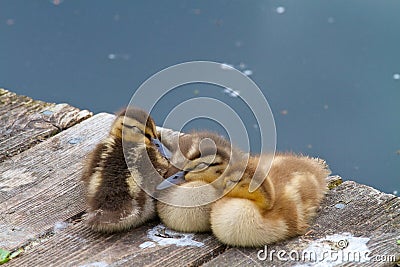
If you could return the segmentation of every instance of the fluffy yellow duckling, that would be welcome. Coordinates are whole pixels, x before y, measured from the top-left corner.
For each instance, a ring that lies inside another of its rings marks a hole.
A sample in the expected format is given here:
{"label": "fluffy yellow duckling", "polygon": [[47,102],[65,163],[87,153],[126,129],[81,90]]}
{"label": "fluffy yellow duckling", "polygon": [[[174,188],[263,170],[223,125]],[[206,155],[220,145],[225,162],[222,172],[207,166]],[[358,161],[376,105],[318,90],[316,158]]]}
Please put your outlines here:
{"label": "fluffy yellow duckling", "polygon": [[[199,132],[182,136],[179,140],[179,147],[182,154],[174,152],[170,163],[179,167],[172,168],[167,172],[172,175],[156,187],[159,191],[157,206],[157,211],[160,218],[165,225],[174,230],[185,232],[202,232],[211,231],[209,218],[211,203],[220,197],[222,193],[222,179],[220,182],[220,190],[217,185],[209,185],[218,179],[225,170],[229,163],[230,159],[241,158],[241,154],[225,139],[217,134],[206,132]],[[175,184],[180,186],[171,186]]]}
{"label": "fluffy yellow duckling", "polygon": [[[130,108],[119,113],[112,125],[109,136],[99,143],[90,155],[82,177],[86,189],[88,206],[86,220],[87,224],[96,231],[109,232],[119,231],[138,226],[156,215],[154,200],[138,186],[149,180],[164,174],[168,168],[169,164],[167,158],[170,152],[159,141],[154,122],[145,111],[134,108]],[[127,150],[128,160],[132,166],[127,166],[123,149]],[[124,144],[122,139],[124,134]]]}
{"label": "fluffy yellow duckling", "polygon": [[[225,196],[213,204],[211,214],[211,225],[213,233],[221,242],[232,246],[255,247],[260,246],[305,233],[310,219],[314,216],[327,189],[326,178],[331,172],[323,160],[288,154],[281,154],[275,156],[272,162],[270,171],[267,170],[272,157],[265,156],[257,157],[251,157],[247,165],[243,163],[237,164],[225,174]],[[249,185],[253,176],[265,179],[261,186],[253,192],[249,192]],[[256,171],[257,165],[260,161],[261,168]],[[244,170],[243,175],[238,175],[240,170]]]}

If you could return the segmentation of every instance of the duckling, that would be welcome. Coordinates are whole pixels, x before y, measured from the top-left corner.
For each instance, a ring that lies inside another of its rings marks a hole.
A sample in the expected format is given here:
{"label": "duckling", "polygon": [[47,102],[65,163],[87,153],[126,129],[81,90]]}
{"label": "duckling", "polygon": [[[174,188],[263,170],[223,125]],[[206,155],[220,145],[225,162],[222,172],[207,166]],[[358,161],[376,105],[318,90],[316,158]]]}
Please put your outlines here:
{"label": "duckling", "polygon": [[[168,227],[177,231],[188,232],[204,232],[211,231],[211,227],[209,217],[211,207],[210,203],[221,197],[222,189],[222,181],[220,181],[220,189],[217,184],[218,179],[226,169],[230,162],[242,156],[238,149],[234,148],[225,138],[214,133],[206,132],[195,132],[188,135],[184,135],[179,138],[179,146],[180,150],[172,154],[171,165],[176,165],[168,170],[169,177],[156,187],[159,191],[157,206],[157,212],[162,222]],[[172,187],[173,184],[180,185]]]}
{"label": "duckling", "polygon": [[[82,176],[82,180],[86,188],[87,210],[86,222],[93,230],[104,232],[115,232],[138,226],[156,216],[154,199],[147,194],[142,188],[147,182],[165,174],[169,164],[166,158],[171,152],[162,145],[158,138],[154,121],[146,112],[140,109],[130,107],[117,115],[113,123],[108,137],[97,145],[89,157]],[[126,161],[124,155],[124,149],[128,156]]]}
{"label": "duckling", "polygon": [[[224,180],[225,187],[224,192],[225,196],[213,204],[210,217],[212,230],[215,236],[223,243],[234,246],[249,247],[257,247],[305,233],[309,222],[313,217],[327,189],[326,178],[330,173],[328,166],[323,160],[288,154],[277,154],[272,161],[272,156],[264,155],[250,158],[248,163],[238,163],[226,173]],[[261,186],[253,192],[249,193],[249,185],[252,177],[257,178],[265,178]],[[236,175],[240,170],[244,170],[243,175]],[[258,170],[257,164],[261,164]]]}

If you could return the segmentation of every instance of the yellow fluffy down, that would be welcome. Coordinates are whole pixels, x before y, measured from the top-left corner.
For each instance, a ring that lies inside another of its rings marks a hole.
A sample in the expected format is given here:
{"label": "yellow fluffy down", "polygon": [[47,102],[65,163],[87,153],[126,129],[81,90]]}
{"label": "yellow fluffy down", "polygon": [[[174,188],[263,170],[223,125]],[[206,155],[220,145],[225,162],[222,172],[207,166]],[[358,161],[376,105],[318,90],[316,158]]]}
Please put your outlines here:
{"label": "yellow fluffy down", "polygon": [[[210,222],[210,216],[211,204],[194,207],[179,207],[166,204],[162,202],[157,202],[157,208],[158,214],[162,222],[168,227],[176,231],[189,232],[204,232],[211,231]],[[186,183],[178,187],[174,187],[166,190],[163,193],[166,198],[167,199],[171,200],[171,203],[177,203],[184,198],[184,203],[204,203],[204,200],[213,199],[218,199],[218,194],[216,189],[212,190],[212,186],[208,186],[211,190],[207,190],[207,194],[204,194],[204,190],[180,190],[184,187],[197,187],[208,184],[206,182],[198,181]]]}
{"label": "yellow fluffy down", "polygon": [[212,231],[217,238],[223,243],[234,246],[253,247],[257,247],[278,241],[287,236],[288,228],[284,220],[263,218],[259,211],[258,207],[250,200],[237,198],[224,198],[213,204],[210,218]]}

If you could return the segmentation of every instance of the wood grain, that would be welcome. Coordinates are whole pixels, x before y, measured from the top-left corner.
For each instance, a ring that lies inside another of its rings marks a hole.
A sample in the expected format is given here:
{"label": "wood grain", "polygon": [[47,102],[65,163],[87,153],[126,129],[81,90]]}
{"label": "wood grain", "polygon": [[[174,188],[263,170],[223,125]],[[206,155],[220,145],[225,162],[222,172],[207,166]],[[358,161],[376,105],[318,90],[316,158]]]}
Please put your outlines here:
{"label": "wood grain", "polygon": [[153,223],[149,223],[140,227],[124,233],[110,235],[95,233],[81,223],[72,226],[60,233],[56,233],[52,238],[16,259],[10,262],[10,266],[40,266],[44,265],[49,266],[98,266],[94,264],[102,266],[176,266],[199,265],[204,261],[215,255],[223,251],[224,246],[217,241],[214,237],[208,234],[197,234],[192,238],[196,241],[204,244],[199,247],[189,245],[185,246],[168,245],[164,246],[156,243],[153,247],[141,248],[140,245],[151,241],[146,235],[148,231],[157,225],[157,221]]}
{"label": "wood grain", "polygon": [[86,110],[80,110],[67,104],[60,104],[48,103],[41,101],[32,99],[28,97],[19,95],[0,88],[0,162],[27,149],[49,137],[82,121],[90,117],[92,113]]}
{"label": "wood grain", "polygon": [[82,191],[82,187],[79,181],[85,157],[94,147],[108,133],[110,124],[115,116],[103,113],[95,116],[27,150],[0,164],[0,221],[0,247],[10,249],[20,245],[52,228],[56,222],[61,222],[83,211],[85,206]]}

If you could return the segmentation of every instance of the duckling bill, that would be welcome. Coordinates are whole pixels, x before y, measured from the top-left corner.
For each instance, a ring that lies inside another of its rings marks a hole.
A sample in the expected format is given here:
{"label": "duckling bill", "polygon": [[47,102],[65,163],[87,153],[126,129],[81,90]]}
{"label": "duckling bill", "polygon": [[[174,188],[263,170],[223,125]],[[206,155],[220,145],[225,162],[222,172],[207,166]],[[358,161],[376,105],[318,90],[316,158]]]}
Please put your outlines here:
{"label": "duckling bill", "polygon": [[[113,123],[108,137],[99,143],[90,155],[82,177],[87,193],[87,212],[86,223],[96,231],[109,232],[121,231],[138,226],[156,216],[154,199],[142,189],[143,184],[148,181],[164,175],[169,165],[167,158],[171,156],[171,152],[159,141],[154,121],[145,111],[132,107],[119,113]],[[128,159],[128,166],[124,153],[124,148]]]}
{"label": "duckling bill", "polygon": [[159,190],[163,190],[168,188],[172,186],[173,185],[178,185],[182,184],[186,182],[185,177],[185,176],[187,173],[187,171],[180,171],[167,178],[159,184],[157,185],[156,189]]}

